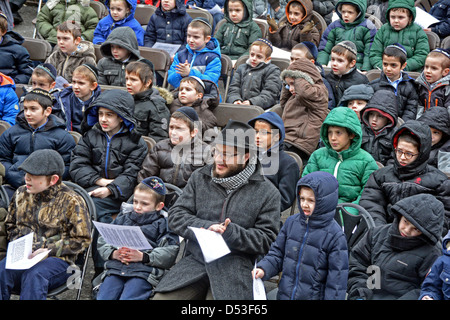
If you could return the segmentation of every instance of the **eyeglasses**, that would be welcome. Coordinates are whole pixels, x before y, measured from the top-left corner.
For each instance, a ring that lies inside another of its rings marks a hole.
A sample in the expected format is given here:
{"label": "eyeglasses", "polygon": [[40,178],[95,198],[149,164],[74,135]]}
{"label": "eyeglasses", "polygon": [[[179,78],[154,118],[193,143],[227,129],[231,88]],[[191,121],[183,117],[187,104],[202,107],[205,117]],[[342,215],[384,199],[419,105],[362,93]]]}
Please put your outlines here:
{"label": "eyeglasses", "polygon": [[267,130],[255,130],[257,135],[264,136],[268,136],[266,135],[272,134],[272,132]]}
{"label": "eyeglasses", "polygon": [[396,148],[398,149],[395,149],[395,150],[397,157],[401,158],[404,154],[404,157],[408,160],[409,160],[413,157],[418,155],[419,154],[414,154],[409,152],[405,152],[400,149]]}
{"label": "eyeglasses", "polygon": [[211,153],[213,158],[220,156],[223,160],[228,161],[232,158],[238,155],[237,153],[233,154],[224,153],[226,154],[224,154],[219,151],[215,148],[213,148]]}

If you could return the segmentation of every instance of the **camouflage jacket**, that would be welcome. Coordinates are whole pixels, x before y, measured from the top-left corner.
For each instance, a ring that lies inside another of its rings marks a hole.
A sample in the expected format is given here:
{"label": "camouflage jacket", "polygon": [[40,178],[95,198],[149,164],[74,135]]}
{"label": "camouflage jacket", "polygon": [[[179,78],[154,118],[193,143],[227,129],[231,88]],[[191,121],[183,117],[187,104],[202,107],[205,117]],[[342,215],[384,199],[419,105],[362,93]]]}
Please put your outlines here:
{"label": "camouflage jacket", "polygon": [[89,218],[88,210],[83,199],[68,187],[62,184],[52,186],[40,193],[36,194],[29,194],[24,186],[19,187],[12,199],[10,204],[6,221],[8,240],[11,241],[28,234],[34,231],[33,251],[42,248],[46,248],[51,249],[49,256],[57,257],[71,264],[74,264],[78,254],[83,252],[83,250],[89,246],[91,240],[90,231],[91,227]]}

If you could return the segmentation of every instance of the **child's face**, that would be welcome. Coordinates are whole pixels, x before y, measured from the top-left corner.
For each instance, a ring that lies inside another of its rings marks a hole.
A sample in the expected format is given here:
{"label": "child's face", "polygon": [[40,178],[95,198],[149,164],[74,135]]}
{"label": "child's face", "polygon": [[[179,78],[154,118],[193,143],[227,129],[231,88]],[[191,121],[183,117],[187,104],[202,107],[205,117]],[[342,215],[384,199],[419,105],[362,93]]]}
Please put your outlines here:
{"label": "child's face", "polygon": [[289,19],[292,24],[298,23],[302,20],[304,16],[304,12],[300,6],[296,5],[290,5],[288,11],[289,15]]}
{"label": "child's face", "polygon": [[49,81],[47,77],[43,76],[37,76],[36,74],[32,74],[31,79],[31,84],[33,89],[38,88],[48,91],[50,91],[54,88],[55,84],[55,81]]}
{"label": "child's face", "polygon": [[[297,49],[292,49],[291,52],[290,60],[290,64],[291,64],[301,58],[306,58],[306,54],[303,50]],[[312,58],[311,62],[314,63],[314,61]]]}
{"label": "child's face", "polygon": [[352,68],[353,68],[356,63],[355,59],[351,62],[347,61],[349,60],[343,55],[340,55],[332,51],[331,56],[331,66],[332,72],[336,75],[341,75],[345,74]]}
{"label": "child's face", "polygon": [[360,118],[360,111],[367,105],[367,101],[366,100],[362,100],[356,99],[354,100],[350,100],[348,103],[347,107],[352,109],[353,110],[354,110],[358,117],[359,120]]}
{"label": "child's face", "polygon": [[97,87],[97,82],[92,82],[86,77],[78,72],[74,72],[72,78],[72,88],[74,93],[76,97],[83,101],[87,101],[92,95],[92,93]]}
{"label": "child's face", "polygon": [[127,90],[130,94],[134,95],[140,92],[147,90],[150,86],[152,82],[151,80],[146,84],[143,83],[137,73],[130,73],[126,72],[126,77],[125,75],[126,82],[126,86]]}
{"label": "child's face", "polygon": [[98,116],[100,125],[103,132],[107,133],[110,137],[112,136],[120,130],[123,120],[118,114],[106,108],[100,107],[98,111]]}
{"label": "child's face", "polygon": [[47,176],[41,175],[34,175],[27,173],[25,173],[25,185],[28,193],[32,194],[36,194],[41,192],[47,189],[52,185],[59,179],[54,178],[59,176],[53,175],[49,182],[49,180]]}
{"label": "child's face", "polygon": [[383,67],[383,72],[389,80],[394,81],[399,79],[403,70],[406,66],[406,62],[402,65],[400,62],[398,57],[383,55],[382,61]]}
{"label": "child's face", "polygon": [[169,136],[170,140],[173,145],[177,145],[183,143],[189,143],[194,136],[196,135],[197,131],[197,129],[195,129],[191,132],[188,124],[183,120],[182,119],[170,118],[169,129]]}
{"label": "child's face", "polygon": [[289,91],[294,97],[296,94],[295,87],[294,83],[295,85],[295,80],[294,78],[286,77],[284,80],[285,84],[289,87]]}
{"label": "child's face", "polygon": [[342,20],[346,23],[351,23],[355,21],[358,15],[358,11],[357,11],[355,6],[348,4],[343,4],[341,7],[341,12]]}
{"label": "child's face", "polygon": [[127,16],[129,15],[130,11],[127,4],[126,5],[126,1],[122,0],[112,0],[110,3],[110,14],[114,21],[118,21],[122,20]]}
{"label": "child's face", "polygon": [[187,30],[187,43],[192,50],[194,51],[203,49],[208,41],[211,39],[211,36],[207,36],[205,37],[202,29],[200,28],[192,28],[190,25]]}
{"label": "child's face", "polygon": [[74,39],[73,35],[69,32],[62,32],[58,30],[57,33],[57,44],[61,51],[67,54],[70,54],[76,51],[78,46],[81,41],[81,38],[79,37],[75,39]]}
{"label": "child's face", "polygon": [[403,139],[399,139],[398,142],[397,147],[395,150],[397,160],[401,166],[405,166],[411,163],[416,160],[419,154],[419,151],[416,146],[411,143],[406,141]]}
{"label": "child's face", "polygon": [[242,21],[242,20],[244,16],[244,4],[240,1],[229,1],[228,6],[228,10],[229,16],[232,22],[236,24]]}
{"label": "child's face", "polygon": [[41,126],[46,123],[47,119],[51,113],[52,109],[50,107],[44,110],[42,106],[36,101],[24,101],[23,108],[24,106],[24,115],[28,124],[33,128],[35,129]]}
{"label": "child's face", "polygon": [[262,47],[257,45],[253,45],[250,49],[249,54],[249,62],[251,67],[253,67],[253,68],[257,66],[262,62],[266,63],[267,62],[272,58],[270,57],[266,57],[266,54]]}
{"label": "child's face", "polygon": [[161,6],[163,11],[170,11],[176,7],[176,3],[175,0],[162,0],[161,2]]}
{"label": "child's face", "polygon": [[378,112],[376,111],[370,111],[368,115],[368,120],[369,124],[374,131],[378,131],[380,130],[387,125],[388,121],[388,118],[385,117]]}
{"label": "child's face", "polygon": [[199,99],[203,98],[203,93],[197,91],[194,84],[189,81],[182,81],[184,82],[180,83],[178,95],[179,100],[183,106],[192,106],[193,103]]}
{"label": "child's face", "polygon": [[430,56],[432,57],[427,57],[425,61],[424,72],[425,79],[426,79],[428,83],[432,84],[449,74],[449,68],[443,69],[441,59],[438,57]]}
{"label": "child's face", "polygon": [[402,216],[399,222],[399,231],[402,237],[416,237],[421,235],[423,233],[418,229],[403,216]]}
{"label": "child's face", "polygon": [[407,27],[410,21],[410,17],[409,10],[405,9],[406,10],[390,10],[389,13],[389,22],[391,26],[394,30],[399,31]]}
{"label": "child's face", "polygon": [[123,61],[127,59],[130,55],[130,52],[126,49],[118,45],[112,44],[110,45],[111,49],[111,53],[114,58],[115,59],[119,61]]}
{"label": "child's face", "polygon": [[333,150],[337,152],[341,152],[347,150],[350,146],[352,142],[352,140],[355,136],[355,134],[351,133],[350,135],[344,127],[333,126],[329,126],[328,129],[328,139],[331,146]]}
{"label": "child's face", "polygon": [[257,148],[264,151],[270,149],[279,139],[279,134],[274,131],[272,131],[272,128],[270,124],[265,121],[261,121],[257,120],[255,123],[254,127],[256,135],[255,136],[255,141]]}
{"label": "child's face", "polygon": [[315,208],[315,196],[313,190],[307,187],[301,187],[300,190],[299,196],[300,202],[300,206],[302,210],[307,217],[311,216]]}
{"label": "child's face", "polygon": [[141,214],[151,212],[157,210],[161,210],[161,204],[157,204],[152,193],[137,189],[134,191],[133,200],[133,208],[136,213]]}
{"label": "child's face", "polygon": [[443,132],[437,129],[430,127],[431,132],[432,136],[432,146],[440,142],[443,136]]}

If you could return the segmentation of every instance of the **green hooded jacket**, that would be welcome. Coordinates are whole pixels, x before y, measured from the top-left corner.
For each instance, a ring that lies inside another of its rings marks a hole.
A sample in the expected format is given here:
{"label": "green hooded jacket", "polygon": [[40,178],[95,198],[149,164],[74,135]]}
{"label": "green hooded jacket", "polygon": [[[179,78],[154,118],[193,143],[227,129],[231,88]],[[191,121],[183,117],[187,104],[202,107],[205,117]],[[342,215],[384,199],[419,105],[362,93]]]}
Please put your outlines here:
{"label": "green hooded jacket", "polygon": [[[356,114],[351,108],[339,107],[331,110],[322,125],[320,135],[325,146],[313,152],[303,172],[302,176],[315,171],[324,171],[333,174],[339,182],[339,203],[346,202],[350,202],[358,204],[364,187],[372,172],[378,169],[376,162],[370,154],[361,148],[362,136],[362,130],[360,122]],[[348,149],[341,152],[333,151],[328,138],[328,126],[337,126],[346,128],[355,135]]]}
{"label": "green hooded jacket", "polygon": [[392,44],[397,43],[401,44],[406,49],[407,55],[407,65],[404,71],[418,71],[420,72],[424,65],[427,56],[430,50],[427,35],[420,26],[414,23],[416,16],[416,10],[414,6],[414,0],[390,0],[386,14],[386,18],[389,22],[389,11],[394,8],[406,8],[412,13],[412,20],[408,26],[399,31],[394,30],[389,23],[384,24],[376,33],[370,53],[370,60],[372,67],[382,69],[382,55],[385,47]]}
{"label": "green hooded jacket", "polygon": [[257,23],[252,20],[253,13],[253,9],[251,0],[240,0],[244,5],[244,16],[241,22],[235,24],[229,17],[228,5],[229,1],[227,0],[224,6],[224,17],[227,21],[219,28],[214,37],[219,41],[221,53],[227,55],[233,60],[237,60],[241,56],[249,53],[250,45],[259,38],[262,38],[262,33],[260,28]]}

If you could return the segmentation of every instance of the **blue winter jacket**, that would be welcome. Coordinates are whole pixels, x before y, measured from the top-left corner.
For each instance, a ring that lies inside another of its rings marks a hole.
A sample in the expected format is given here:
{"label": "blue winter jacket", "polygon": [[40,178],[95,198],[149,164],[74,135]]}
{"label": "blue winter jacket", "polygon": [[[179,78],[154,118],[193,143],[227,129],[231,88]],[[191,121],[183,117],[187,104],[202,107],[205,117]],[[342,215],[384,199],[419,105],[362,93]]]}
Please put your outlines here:
{"label": "blue winter jacket", "polygon": [[348,256],[347,243],[343,231],[334,219],[338,198],[338,182],[331,174],[319,171],[305,176],[298,181],[297,188],[297,195],[302,186],[311,188],[315,196],[315,209],[309,218],[305,215],[298,200],[300,212],[288,218],[268,253],[256,266],[266,271],[262,280],[267,280],[282,271],[282,275],[278,287],[277,299],[284,300],[344,300],[347,288],[348,268]]}
{"label": "blue winter jacket", "polygon": [[172,64],[169,70],[168,81],[173,87],[177,88],[179,87],[182,76],[178,74],[175,68],[180,62],[184,62],[187,60],[190,64],[191,68],[189,76],[196,76],[203,80],[209,80],[213,82],[218,86],[218,81],[221,74],[221,57],[220,46],[217,40],[212,37],[205,47],[199,51],[193,51],[187,44],[184,49],[179,51],[175,56]]}
{"label": "blue winter jacket", "polygon": [[33,71],[33,65],[29,53],[25,47],[23,47],[24,38],[18,33],[13,31],[9,31],[2,37],[0,44],[0,72],[12,78],[15,83],[27,84]]}
{"label": "blue winter jacket", "polygon": [[431,30],[437,34],[443,39],[450,35],[450,0],[440,0],[432,6],[429,13],[439,20],[441,21],[430,26]]}
{"label": "blue winter jacket", "polygon": [[163,11],[161,6],[158,6],[154,14],[150,18],[144,36],[144,46],[151,47],[157,42],[175,44],[179,44],[181,45],[179,50],[183,49],[187,38],[187,28],[192,19],[190,15],[186,13],[186,7],[183,0],[176,0],[176,7],[170,11]]}
{"label": "blue winter jacket", "polygon": [[15,124],[15,119],[19,111],[19,103],[17,95],[15,91],[16,86],[12,78],[7,76],[0,73],[0,120],[8,122],[11,126]]}
{"label": "blue winter jacket", "polygon": [[131,7],[130,14],[122,20],[115,22],[110,14],[99,21],[99,22],[94,32],[93,44],[101,44],[105,41],[112,30],[118,27],[129,26],[134,30],[139,46],[144,46],[144,30],[140,23],[134,18],[134,14],[136,9],[137,4],[137,0],[126,0]]}

